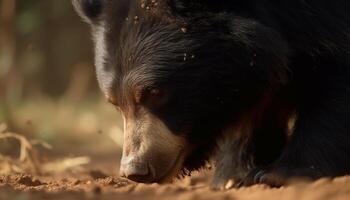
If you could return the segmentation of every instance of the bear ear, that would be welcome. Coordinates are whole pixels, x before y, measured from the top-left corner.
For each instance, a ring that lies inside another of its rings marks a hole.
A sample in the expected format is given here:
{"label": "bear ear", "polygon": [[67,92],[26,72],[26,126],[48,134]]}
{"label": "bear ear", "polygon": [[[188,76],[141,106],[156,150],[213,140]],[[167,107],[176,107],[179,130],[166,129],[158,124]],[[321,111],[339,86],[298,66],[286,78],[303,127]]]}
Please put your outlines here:
{"label": "bear ear", "polygon": [[101,15],[103,11],[104,5],[106,0],[72,0],[72,3],[76,11],[83,19],[85,21],[90,24],[96,22]]}

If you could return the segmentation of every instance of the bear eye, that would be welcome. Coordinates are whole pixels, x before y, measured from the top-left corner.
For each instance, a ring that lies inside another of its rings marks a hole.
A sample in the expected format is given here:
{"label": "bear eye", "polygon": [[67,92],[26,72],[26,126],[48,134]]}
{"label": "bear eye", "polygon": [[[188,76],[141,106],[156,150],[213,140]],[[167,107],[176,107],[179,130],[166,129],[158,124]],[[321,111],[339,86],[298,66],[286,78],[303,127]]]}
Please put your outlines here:
{"label": "bear eye", "polygon": [[142,95],[141,102],[146,105],[150,107],[156,108],[161,106],[165,104],[167,102],[168,96],[168,92],[165,90],[161,88],[147,88],[143,93]]}
{"label": "bear eye", "polygon": [[150,90],[149,88],[149,93],[152,95],[157,96],[161,94],[161,90],[157,88],[151,88]]}
{"label": "bear eye", "polygon": [[87,17],[91,18],[95,18],[99,16],[102,12],[104,0],[81,0],[83,12],[85,13]]}

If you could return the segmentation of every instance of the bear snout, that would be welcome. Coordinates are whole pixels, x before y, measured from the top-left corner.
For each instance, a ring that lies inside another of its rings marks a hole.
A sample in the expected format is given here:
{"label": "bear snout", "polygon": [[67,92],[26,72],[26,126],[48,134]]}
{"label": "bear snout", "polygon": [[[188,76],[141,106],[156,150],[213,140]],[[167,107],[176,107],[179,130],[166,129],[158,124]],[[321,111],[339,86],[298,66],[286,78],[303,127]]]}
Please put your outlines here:
{"label": "bear snout", "polygon": [[123,156],[122,161],[121,159],[120,173],[119,171],[120,175],[121,176],[133,181],[143,183],[149,183],[153,181],[154,177],[154,175],[150,169],[149,164],[138,159],[134,156]]}

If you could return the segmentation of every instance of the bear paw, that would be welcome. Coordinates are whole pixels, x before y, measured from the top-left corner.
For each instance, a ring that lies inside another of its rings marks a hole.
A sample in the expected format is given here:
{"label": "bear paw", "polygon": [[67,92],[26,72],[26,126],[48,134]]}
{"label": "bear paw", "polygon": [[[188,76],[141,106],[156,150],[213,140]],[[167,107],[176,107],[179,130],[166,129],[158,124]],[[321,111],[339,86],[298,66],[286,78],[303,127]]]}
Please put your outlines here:
{"label": "bear paw", "polygon": [[247,177],[243,179],[239,186],[250,186],[254,184],[266,184],[272,187],[280,187],[287,184],[298,181],[308,181],[316,179],[322,176],[320,174],[315,168],[309,167],[311,168],[295,169],[280,168],[260,169],[256,169],[250,172]]}
{"label": "bear paw", "polygon": [[278,173],[273,172],[268,170],[262,169],[256,169],[249,173],[249,175],[243,180],[242,181],[239,186],[250,186],[256,184],[266,184],[273,187],[279,187],[285,184],[287,179],[287,178]]}

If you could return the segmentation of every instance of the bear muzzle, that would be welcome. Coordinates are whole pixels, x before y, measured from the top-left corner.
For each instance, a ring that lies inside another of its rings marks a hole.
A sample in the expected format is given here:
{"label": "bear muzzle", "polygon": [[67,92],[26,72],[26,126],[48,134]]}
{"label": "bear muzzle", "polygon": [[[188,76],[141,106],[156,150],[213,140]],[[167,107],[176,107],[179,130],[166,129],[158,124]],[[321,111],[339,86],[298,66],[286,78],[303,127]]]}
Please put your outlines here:
{"label": "bear muzzle", "polygon": [[148,183],[152,182],[155,178],[150,166],[147,162],[143,162],[138,159],[134,156],[123,156],[122,160],[121,161],[120,172],[120,176],[124,177],[130,180],[141,183]]}

